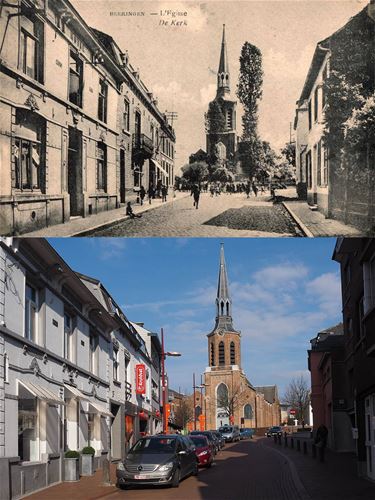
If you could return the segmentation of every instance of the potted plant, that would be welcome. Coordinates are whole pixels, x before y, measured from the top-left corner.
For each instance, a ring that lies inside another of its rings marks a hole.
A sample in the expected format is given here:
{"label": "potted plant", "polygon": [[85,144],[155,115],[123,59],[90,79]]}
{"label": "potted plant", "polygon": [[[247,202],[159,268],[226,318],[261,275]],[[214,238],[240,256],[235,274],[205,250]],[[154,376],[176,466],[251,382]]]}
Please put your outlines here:
{"label": "potted plant", "polygon": [[80,455],[78,451],[73,450],[69,450],[65,453],[64,464],[64,481],[79,481],[79,457]]}
{"label": "potted plant", "polygon": [[85,476],[89,476],[93,475],[93,458],[95,454],[95,450],[92,446],[87,446],[82,449],[81,453],[82,475]]}

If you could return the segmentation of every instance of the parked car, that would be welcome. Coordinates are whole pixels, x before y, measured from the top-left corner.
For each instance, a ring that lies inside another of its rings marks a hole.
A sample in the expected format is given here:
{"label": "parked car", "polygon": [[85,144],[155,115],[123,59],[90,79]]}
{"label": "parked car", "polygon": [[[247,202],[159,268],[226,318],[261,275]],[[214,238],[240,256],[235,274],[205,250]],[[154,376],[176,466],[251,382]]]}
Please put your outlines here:
{"label": "parked car", "polygon": [[193,431],[188,434],[192,436],[195,435],[205,435],[208,439],[209,442],[212,449],[213,454],[216,455],[219,450],[218,441],[214,436],[211,431]]}
{"label": "parked car", "polygon": [[214,455],[208,440],[207,436],[200,434],[196,435],[192,435],[190,438],[193,442],[195,446],[195,452],[199,462],[199,466],[210,467],[213,461]]}
{"label": "parked car", "polygon": [[225,445],[225,439],[221,433],[217,430],[210,431],[215,435],[219,442],[219,446],[221,450]]}
{"label": "parked car", "polygon": [[254,430],[249,428],[241,428],[240,431],[240,438],[243,439],[252,438],[253,434],[254,434]]}
{"label": "parked car", "polygon": [[276,435],[277,436],[282,436],[282,428],[279,426],[274,426],[272,427],[271,427],[267,430],[266,435],[268,437],[272,437]]}
{"label": "parked car", "polygon": [[232,442],[239,441],[240,439],[240,432],[238,426],[231,426],[227,425],[222,427],[221,428],[220,426],[219,431],[223,436],[224,437],[226,442]]}
{"label": "parked car", "polygon": [[198,461],[193,446],[188,446],[186,440],[183,436],[171,434],[172,435],[165,435],[149,436],[139,439],[135,445],[131,448],[124,461],[119,463],[116,470],[117,482],[117,487],[124,488],[129,485],[169,485],[174,487],[178,487],[180,480],[189,475],[196,475],[198,472]]}

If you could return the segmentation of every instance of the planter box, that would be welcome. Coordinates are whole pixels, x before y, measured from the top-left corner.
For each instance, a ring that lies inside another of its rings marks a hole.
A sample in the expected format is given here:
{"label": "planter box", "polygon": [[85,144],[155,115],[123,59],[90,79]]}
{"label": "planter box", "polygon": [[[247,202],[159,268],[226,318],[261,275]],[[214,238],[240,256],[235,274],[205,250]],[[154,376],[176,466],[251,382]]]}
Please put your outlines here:
{"label": "planter box", "polygon": [[79,459],[77,458],[64,458],[64,481],[78,481],[79,479]]}
{"label": "planter box", "polygon": [[81,457],[81,472],[82,476],[89,476],[93,475],[93,456],[89,454],[82,454]]}

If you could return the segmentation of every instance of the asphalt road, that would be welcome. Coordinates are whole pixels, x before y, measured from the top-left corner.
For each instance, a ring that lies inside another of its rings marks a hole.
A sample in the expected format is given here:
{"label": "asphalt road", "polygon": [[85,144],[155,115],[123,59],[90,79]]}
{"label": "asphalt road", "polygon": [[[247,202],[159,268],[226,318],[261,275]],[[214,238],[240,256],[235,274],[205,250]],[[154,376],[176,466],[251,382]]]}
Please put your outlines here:
{"label": "asphalt road", "polygon": [[119,490],[105,497],[110,499],[177,500],[183,499],[198,500],[305,500],[306,496],[302,486],[296,478],[289,461],[274,449],[263,444],[264,439],[257,440],[245,440],[237,443],[229,444],[218,454],[214,465],[209,469],[201,469],[197,477],[190,477],[182,481],[178,488],[135,488],[124,490]]}

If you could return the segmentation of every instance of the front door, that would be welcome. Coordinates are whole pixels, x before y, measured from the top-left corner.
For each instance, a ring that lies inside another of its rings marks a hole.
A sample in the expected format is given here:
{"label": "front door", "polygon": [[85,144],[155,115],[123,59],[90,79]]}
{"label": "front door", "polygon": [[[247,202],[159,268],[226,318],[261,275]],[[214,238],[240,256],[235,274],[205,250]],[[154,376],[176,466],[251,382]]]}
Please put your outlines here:
{"label": "front door", "polygon": [[125,203],[125,151],[124,149],[120,149],[120,201],[121,203]]}
{"label": "front door", "polygon": [[68,190],[70,198],[70,215],[83,215],[83,196],[82,173],[82,132],[72,127],[69,127],[68,159]]}
{"label": "front door", "polygon": [[365,443],[366,449],[367,475],[370,479],[375,480],[375,394],[372,394],[365,399],[365,413],[366,435],[366,439]]}

